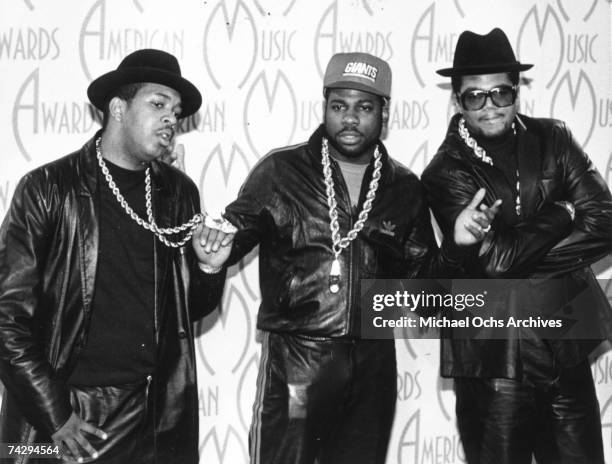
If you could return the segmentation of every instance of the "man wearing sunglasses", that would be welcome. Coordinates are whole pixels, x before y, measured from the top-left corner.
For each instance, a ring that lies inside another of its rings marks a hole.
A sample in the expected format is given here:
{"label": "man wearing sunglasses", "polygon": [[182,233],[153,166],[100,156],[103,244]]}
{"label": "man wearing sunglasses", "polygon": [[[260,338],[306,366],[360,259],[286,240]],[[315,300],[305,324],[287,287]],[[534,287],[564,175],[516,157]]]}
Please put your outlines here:
{"label": "man wearing sunglasses", "polygon": [[485,202],[501,198],[502,206],[481,246],[475,246],[466,266],[469,277],[476,279],[515,279],[516,287],[507,286],[510,297],[495,307],[491,304],[483,310],[507,314],[531,312],[544,320],[560,313],[582,325],[589,321],[592,329],[572,338],[553,337],[527,325],[502,339],[442,338],[441,375],[455,378],[456,406],[459,431],[469,464],[499,463],[530,464],[534,455],[538,463],[604,463],[599,409],[587,356],[612,332],[610,307],[589,266],[610,252],[612,241],[612,197],[603,179],[562,121],[529,117],[519,114],[519,72],[533,67],[517,61],[504,31],[496,28],[484,36],[465,30],[458,39],[452,67],[437,72],[451,78],[453,95],[459,111],[451,120],[445,140],[422,176],[436,218],[444,234],[449,235],[454,219],[479,188],[486,188]]}

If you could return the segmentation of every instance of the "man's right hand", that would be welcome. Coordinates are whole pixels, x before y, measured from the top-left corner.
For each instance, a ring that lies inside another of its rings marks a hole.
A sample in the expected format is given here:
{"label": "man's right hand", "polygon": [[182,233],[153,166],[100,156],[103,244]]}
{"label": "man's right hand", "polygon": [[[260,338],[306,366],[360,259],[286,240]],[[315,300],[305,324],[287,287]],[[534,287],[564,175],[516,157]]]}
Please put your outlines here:
{"label": "man's right hand", "polygon": [[485,196],[486,192],[484,188],[480,188],[476,193],[468,205],[458,216],[455,222],[454,229],[454,239],[456,244],[462,246],[472,245],[482,241],[490,229],[491,224],[500,209],[501,203],[500,199],[496,200],[490,207],[481,204]]}
{"label": "man's right hand", "polygon": [[176,140],[174,137],[173,143],[168,152],[160,157],[160,160],[165,163],[176,168],[185,173],[186,173],[185,162],[185,150],[183,144],[174,144]]}
{"label": "man's right hand", "polygon": [[84,421],[73,411],[71,415],[65,424],[57,431],[52,436],[53,443],[63,450],[67,450],[70,454],[62,456],[70,462],[82,462],[84,458],[91,457],[95,459],[98,457],[98,453],[89,442],[84,433],[94,435],[104,440],[107,439],[107,435],[103,430],[99,429]]}
{"label": "man's right hand", "polygon": [[235,233],[227,233],[215,228],[209,227],[203,224],[199,224],[193,235],[192,244],[197,258],[200,264],[205,266],[209,266],[213,268],[218,268],[222,267],[229,256],[232,249],[232,244]]}

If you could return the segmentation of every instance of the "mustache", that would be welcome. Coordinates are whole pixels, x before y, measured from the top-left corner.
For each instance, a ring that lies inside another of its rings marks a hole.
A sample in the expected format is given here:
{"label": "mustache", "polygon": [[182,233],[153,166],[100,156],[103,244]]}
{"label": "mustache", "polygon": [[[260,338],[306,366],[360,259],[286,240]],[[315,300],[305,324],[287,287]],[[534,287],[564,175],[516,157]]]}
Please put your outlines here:
{"label": "mustache", "polygon": [[496,118],[503,118],[505,115],[505,113],[497,112],[492,112],[481,116],[479,119],[480,120],[484,120]]}
{"label": "mustache", "polygon": [[354,128],[345,128],[336,133],[337,136],[339,136],[347,134],[351,135],[356,134],[363,136],[363,135],[361,132]]}
{"label": "mustache", "polygon": [[169,131],[172,138],[176,133],[176,126],[171,124],[166,124],[159,130],[162,131]]}

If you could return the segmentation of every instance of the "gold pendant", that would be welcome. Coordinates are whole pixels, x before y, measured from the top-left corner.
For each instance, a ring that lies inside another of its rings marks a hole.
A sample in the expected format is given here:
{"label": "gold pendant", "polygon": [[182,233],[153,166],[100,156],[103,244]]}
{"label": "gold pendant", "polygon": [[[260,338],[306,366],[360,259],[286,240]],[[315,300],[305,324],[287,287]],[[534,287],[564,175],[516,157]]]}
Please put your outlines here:
{"label": "gold pendant", "polygon": [[334,294],[338,292],[340,288],[339,283],[340,285],[340,264],[337,258],[332,261],[329,278],[329,284],[330,292]]}

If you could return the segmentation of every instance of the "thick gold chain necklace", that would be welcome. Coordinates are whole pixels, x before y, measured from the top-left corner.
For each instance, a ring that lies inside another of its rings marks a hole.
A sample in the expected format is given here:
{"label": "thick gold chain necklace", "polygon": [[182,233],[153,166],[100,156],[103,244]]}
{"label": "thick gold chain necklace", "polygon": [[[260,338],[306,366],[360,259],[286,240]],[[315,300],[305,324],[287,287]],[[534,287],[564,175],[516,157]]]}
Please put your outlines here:
{"label": "thick gold chain necklace", "polygon": [[337,207],[328,144],[328,140],[323,137],[321,153],[324,177],[330,221],[330,226],[332,238],[332,248],[334,255],[334,259],[331,266],[329,280],[329,288],[332,293],[338,293],[340,286],[340,268],[339,257],[342,251],[357,237],[358,233],[362,230],[372,208],[381,175],[381,169],[382,165],[381,154],[377,145],[374,152],[374,168],[366,197],[357,221],[345,237],[340,237]]}
{"label": "thick gold chain necklace", "polygon": [[[459,122],[458,127],[458,131],[460,136],[468,147],[472,148],[474,155],[483,162],[492,166],[493,166],[493,159],[487,154],[485,149],[479,146],[475,139],[470,134],[465,124],[465,119],[462,117]],[[515,209],[517,216],[521,216],[522,212],[520,193],[520,179],[518,167],[516,168],[516,184],[515,188],[517,192],[515,200]],[[514,130],[514,122],[512,128]]]}
{"label": "thick gold chain necklace", "polygon": [[[164,245],[174,248],[179,248],[185,245],[191,238],[196,228],[204,219],[201,213],[195,214],[191,220],[179,226],[168,228],[162,228],[158,227],[153,216],[151,186],[150,167],[147,167],[145,173],[145,193],[147,220],[142,219],[130,206],[125,199],[116,185],[103,158],[101,150],[101,138],[98,138],[95,143],[97,160],[108,185],[117,200],[126,213],[139,225],[147,230],[151,231]],[[169,240],[165,235],[175,235],[187,231],[183,239],[176,241]]]}

